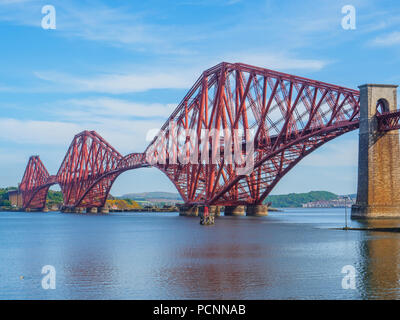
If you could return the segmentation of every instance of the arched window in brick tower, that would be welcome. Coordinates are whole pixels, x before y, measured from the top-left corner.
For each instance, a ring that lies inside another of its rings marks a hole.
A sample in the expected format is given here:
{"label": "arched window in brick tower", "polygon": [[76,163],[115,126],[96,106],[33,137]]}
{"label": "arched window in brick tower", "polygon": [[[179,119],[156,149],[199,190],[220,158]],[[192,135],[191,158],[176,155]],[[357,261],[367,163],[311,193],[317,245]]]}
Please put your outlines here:
{"label": "arched window in brick tower", "polygon": [[387,100],[383,98],[382,98],[377,101],[376,111],[377,109],[377,114],[382,114],[386,112],[389,112],[389,104]]}

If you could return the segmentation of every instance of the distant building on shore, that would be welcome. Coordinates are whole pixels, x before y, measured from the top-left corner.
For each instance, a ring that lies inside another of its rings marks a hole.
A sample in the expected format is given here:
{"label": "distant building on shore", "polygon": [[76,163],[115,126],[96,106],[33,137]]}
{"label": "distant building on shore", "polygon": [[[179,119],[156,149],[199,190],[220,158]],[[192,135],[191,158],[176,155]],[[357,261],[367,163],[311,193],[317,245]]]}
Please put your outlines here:
{"label": "distant building on shore", "polygon": [[339,197],[338,199],[330,200],[324,200],[309,202],[302,205],[303,208],[332,208],[336,207],[339,208],[343,208],[346,206],[350,208],[354,203],[355,205],[355,198],[350,198],[345,199],[344,197]]}
{"label": "distant building on shore", "polygon": [[12,207],[22,207],[23,202],[22,195],[18,190],[9,190],[8,193],[9,200]]}

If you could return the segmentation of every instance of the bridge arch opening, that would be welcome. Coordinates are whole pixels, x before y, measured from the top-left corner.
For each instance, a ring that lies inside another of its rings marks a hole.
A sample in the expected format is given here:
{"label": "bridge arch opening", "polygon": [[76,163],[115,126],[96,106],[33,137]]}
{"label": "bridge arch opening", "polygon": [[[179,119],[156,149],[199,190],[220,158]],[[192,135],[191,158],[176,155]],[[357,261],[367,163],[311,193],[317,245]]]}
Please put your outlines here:
{"label": "bridge arch opening", "polygon": [[61,187],[57,184],[53,184],[48,188],[46,198],[46,207],[50,209],[51,210],[57,210],[61,209],[59,206],[60,202],[62,204],[64,199],[63,198],[63,194],[61,190]]}
{"label": "bridge arch opening", "polygon": [[312,191],[324,191],[331,192],[337,195],[354,194],[357,187],[357,178],[358,140],[358,131],[351,131],[325,143],[303,158],[284,175],[282,177],[269,195],[274,195],[296,193],[306,193]]}
{"label": "bridge arch opening", "polygon": [[385,113],[390,111],[390,105],[388,101],[384,98],[380,98],[377,102],[376,109],[378,115],[381,114]]}
{"label": "bridge arch opening", "polygon": [[[129,170],[123,172],[114,180],[109,192],[109,195],[121,197],[132,193],[137,194],[151,192],[166,192],[175,194],[179,194],[179,193],[176,187],[166,174],[157,168],[153,167],[149,167],[147,168],[141,168]],[[158,181],[155,186],[154,181]]]}
{"label": "bridge arch opening", "polygon": [[[43,209],[47,208],[49,201],[52,202],[50,201],[54,200],[53,194],[54,196],[54,191],[58,191],[61,190],[58,184],[52,184],[46,184],[36,189],[32,192],[30,192],[25,195],[24,204],[24,208],[31,209]],[[52,187],[56,185],[58,186],[54,187]]]}

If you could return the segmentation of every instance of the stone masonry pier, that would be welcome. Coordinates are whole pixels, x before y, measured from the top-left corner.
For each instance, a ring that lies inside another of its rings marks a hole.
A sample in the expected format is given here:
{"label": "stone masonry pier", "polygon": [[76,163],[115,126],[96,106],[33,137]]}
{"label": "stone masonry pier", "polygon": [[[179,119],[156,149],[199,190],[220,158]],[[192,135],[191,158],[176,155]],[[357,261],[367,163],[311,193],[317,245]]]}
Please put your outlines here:
{"label": "stone masonry pier", "polygon": [[352,208],[352,218],[387,218],[400,217],[400,160],[399,134],[398,130],[383,132],[378,131],[376,116],[378,103],[382,109],[381,112],[394,111],[397,109],[397,86],[393,85],[387,85],[367,84],[360,87],[360,117],[359,140],[358,183],[357,199],[356,203]]}

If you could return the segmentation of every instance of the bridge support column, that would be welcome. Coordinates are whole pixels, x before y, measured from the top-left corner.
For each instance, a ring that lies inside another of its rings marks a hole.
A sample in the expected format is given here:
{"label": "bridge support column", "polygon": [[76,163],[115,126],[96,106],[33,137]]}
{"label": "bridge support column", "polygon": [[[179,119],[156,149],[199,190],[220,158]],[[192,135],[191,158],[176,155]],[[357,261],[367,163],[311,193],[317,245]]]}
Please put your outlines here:
{"label": "bridge support column", "polygon": [[109,208],[107,207],[100,207],[99,209],[100,213],[104,214],[108,214],[109,212]]}
{"label": "bridge support column", "polygon": [[92,208],[87,208],[86,211],[88,213],[98,213],[98,208],[96,207],[90,207]]}
{"label": "bridge support column", "polygon": [[[180,216],[200,216],[204,209],[204,206],[198,205],[182,205],[184,206],[180,206],[179,211]],[[211,205],[209,206],[209,213],[212,213],[214,217],[215,216],[220,216],[221,206]]]}
{"label": "bridge support column", "polygon": [[75,213],[84,213],[85,212],[85,208],[81,207],[75,207],[73,211]]}
{"label": "bridge support column", "polygon": [[215,209],[212,211],[209,210],[208,215],[205,215],[204,211],[204,207],[202,207],[200,211],[200,224],[203,225],[213,225],[215,222]]}
{"label": "bridge support column", "polygon": [[225,216],[244,216],[245,214],[245,206],[243,205],[240,205],[236,206],[225,206],[224,213]]}
{"label": "bridge support column", "polygon": [[194,205],[183,205],[179,207],[179,215],[182,216],[198,216],[199,214],[199,207]]}
{"label": "bridge support column", "polygon": [[393,111],[397,109],[397,101],[396,90],[397,86],[391,85],[381,85],[367,84],[360,87],[360,119],[359,142],[358,183],[357,199],[356,203],[352,208],[352,218],[381,218],[400,217],[400,156],[399,135],[398,131],[380,132],[378,130],[376,117],[377,105],[378,101],[382,102],[385,111]]}
{"label": "bridge support column", "polygon": [[266,205],[248,205],[246,209],[246,215],[249,216],[258,216],[256,217],[267,216],[268,214],[268,206]]}
{"label": "bridge support column", "polygon": [[221,208],[220,206],[212,205],[210,205],[209,208],[209,212],[213,214],[215,216],[220,216]]}

